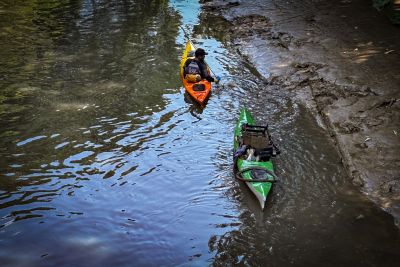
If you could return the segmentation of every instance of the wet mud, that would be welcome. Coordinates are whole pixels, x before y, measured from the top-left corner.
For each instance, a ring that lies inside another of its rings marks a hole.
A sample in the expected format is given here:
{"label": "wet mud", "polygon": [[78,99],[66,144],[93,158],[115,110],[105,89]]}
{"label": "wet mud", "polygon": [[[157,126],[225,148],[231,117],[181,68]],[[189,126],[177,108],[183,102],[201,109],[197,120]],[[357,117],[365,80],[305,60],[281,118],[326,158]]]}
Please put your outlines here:
{"label": "wet mud", "polygon": [[350,178],[370,199],[394,216],[398,226],[400,215],[400,108],[400,28],[392,25],[385,15],[378,12],[367,2],[358,0],[350,1],[201,1],[205,12],[223,18],[225,27],[219,27],[233,47],[251,64],[264,80],[265,87],[258,90],[287,90],[310,109],[322,127],[328,131],[334,140]]}

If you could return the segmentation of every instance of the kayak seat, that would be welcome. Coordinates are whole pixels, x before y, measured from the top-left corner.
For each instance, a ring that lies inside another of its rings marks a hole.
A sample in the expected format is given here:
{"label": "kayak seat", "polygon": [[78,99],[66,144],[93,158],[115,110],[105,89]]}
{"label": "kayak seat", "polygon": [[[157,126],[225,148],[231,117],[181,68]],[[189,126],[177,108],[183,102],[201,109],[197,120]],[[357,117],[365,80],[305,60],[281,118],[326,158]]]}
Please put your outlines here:
{"label": "kayak seat", "polygon": [[204,91],[205,89],[205,85],[203,84],[194,84],[193,86],[193,90],[196,91]]}

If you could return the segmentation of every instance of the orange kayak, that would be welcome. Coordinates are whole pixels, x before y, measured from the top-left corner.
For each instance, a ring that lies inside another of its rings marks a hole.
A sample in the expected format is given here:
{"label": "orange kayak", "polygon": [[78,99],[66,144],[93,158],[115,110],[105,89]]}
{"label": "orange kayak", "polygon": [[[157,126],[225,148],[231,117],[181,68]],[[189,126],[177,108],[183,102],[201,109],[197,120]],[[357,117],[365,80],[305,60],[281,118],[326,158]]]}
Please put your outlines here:
{"label": "orange kayak", "polygon": [[211,92],[211,87],[212,89],[211,83],[206,80],[200,80],[202,81],[196,83],[190,82],[187,81],[184,77],[184,65],[187,59],[190,58],[194,58],[194,53],[195,49],[189,40],[186,44],[186,47],[184,53],[183,53],[181,62],[180,67],[180,75],[184,86],[186,91],[201,105],[205,103],[205,102],[208,98]]}

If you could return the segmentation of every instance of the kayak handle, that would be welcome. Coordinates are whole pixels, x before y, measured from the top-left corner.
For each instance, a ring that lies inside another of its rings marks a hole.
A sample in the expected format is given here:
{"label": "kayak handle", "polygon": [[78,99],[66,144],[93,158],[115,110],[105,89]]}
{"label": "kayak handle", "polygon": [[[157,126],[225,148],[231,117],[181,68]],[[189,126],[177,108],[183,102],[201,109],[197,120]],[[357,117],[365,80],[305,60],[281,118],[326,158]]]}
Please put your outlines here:
{"label": "kayak handle", "polygon": [[[252,166],[239,171],[239,172],[236,173],[235,178],[241,181],[246,182],[268,182],[272,183],[277,182],[279,181],[277,176],[271,171],[262,167]],[[247,180],[249,179],[244,179],[242,175],[245,172],[250,171],[253,170],[261,170],[265,172],[269,175],[270,175],[274,178],[273,180],[269,179],[255,179]]]}

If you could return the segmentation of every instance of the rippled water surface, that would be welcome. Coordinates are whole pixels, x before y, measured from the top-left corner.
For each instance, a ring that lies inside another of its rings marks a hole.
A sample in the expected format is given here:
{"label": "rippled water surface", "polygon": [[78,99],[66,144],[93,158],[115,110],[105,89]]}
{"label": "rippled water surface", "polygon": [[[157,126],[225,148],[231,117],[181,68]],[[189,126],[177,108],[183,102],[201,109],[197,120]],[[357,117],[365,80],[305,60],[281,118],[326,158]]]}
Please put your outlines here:
{"label": "rippled water surface", "polygon": [[[400,260],[400,237],[391,217],[371,204],[349,183],[339,157],[329,137],[303,106],[298,106],[285,91],[266,91],[257,75],[216,29],[224,26],[221,21],[202,13],[197,1],[136,0],[131,1],[29,1],[21,3],[7,0],[0,3],[0,146],[0,266],[198,266],[235,264],[283,266],[290,265],[335,266],[352,264],[356,266],[395,266]],[[281,181],[275,186],[264,213],[259,209],[257,201],[246,187],[234,180],[232,173],[232,143],[234,126],[241,106],[247,106],[260,123],[269,123],[275,138],[281,147],[282,155],[274,162]],[[196,106],[184,92],[179,79],[179,59],[183,49],[184,37],[178,26],[188,29],[198,44],[209,51],[208,61],[215,72],[223,76],[222,84],[216,87],[205,109]]]}

